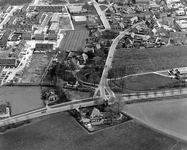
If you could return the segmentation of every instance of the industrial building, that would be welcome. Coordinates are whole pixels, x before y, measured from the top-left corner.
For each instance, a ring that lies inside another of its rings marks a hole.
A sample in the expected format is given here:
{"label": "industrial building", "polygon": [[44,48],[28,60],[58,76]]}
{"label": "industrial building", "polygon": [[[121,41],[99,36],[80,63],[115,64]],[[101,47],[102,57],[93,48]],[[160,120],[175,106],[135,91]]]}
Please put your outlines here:
{"label": "industrial building", "polygon": [[65,8],[62,6],[36,6],[35,9],[37,11],[50,12],[60,12],[64,11]]}
{"label": "industrial building", "polygon": [[175,20],[174,22],[179,31],[187,31],[187,21],[185,20]]}
{"label": "industrial building", "polygon": [[57,38],[57,34],[48,34],[48,37],[47,35],[46,40],[55,40],[56,42]]}
{"label": "industrial building", "polygon": [[43,34],[35,34],[33,38],[31,39],[38,40],[44,40],[45,35]]}
{"label": "industrial building", "polygon": [[52,23],[49,29],[49,32],[52,33],[57,33],[59,28],[59,24],[57,23]]}
{"label": "industrial building", "polygon": [[0,58],[0,66],[3,67],[1,66],[6,67],[15,67],[17,62],[15,58],[14,59],[10,58],[12,59],[4,58]]}
{"label": "industrial building", "polygon": [[27,40],[31,40],[32,38],[32,37],[31,33],[23,33],[22,38],[22,39]]}
{"label": "industrial building", "polygon": [[58,13],[54,13],[50,21],[50,22],[54,23],[58,23],[59,22],[59,18],[60,14]]}
{"label": "industrial building", "polygon": [[34,52],[41,52],[39,53],[47,52],[53,50],[53,44],[45,43],[36,43]]}

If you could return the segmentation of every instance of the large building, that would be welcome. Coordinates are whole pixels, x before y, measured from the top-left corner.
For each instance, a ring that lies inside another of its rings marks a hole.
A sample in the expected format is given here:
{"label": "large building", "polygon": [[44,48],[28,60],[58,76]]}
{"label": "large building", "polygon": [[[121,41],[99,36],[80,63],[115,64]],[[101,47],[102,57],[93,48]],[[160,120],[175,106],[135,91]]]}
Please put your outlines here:
{"label": "large building", "polygon": [[7,58],[0,58],[0,66],[7,67],[15,67],[17,63],[16,59],[14,58],[9,59]]}
{"label": "large building", "polygon": [[58,23],[59,22],[59,18],[60,14],[58,13],[54,13],[50,21],[50,22],[54,23]]}
{"label": "large building", "polygon": [[60,12],[64,11],[65,7],[63,6],[58,6],[54,5],[56,6],[36,6],[35,9],[37,11],[50,12]]}
{"label": "large building", "polygon": [[49,32],[52,33],[57,33],[59,28],[59,24],[57,23],[52,23],[49,29]]}
{"label": "large building", "polygon": [[53,44],[45,43],[36,43],[34,53],[43,53],[48,52],[53,50]]}
{"label": "large building", "polygon": [[32,37],[31,33],[23,33],[22,38],[22,39],[27,40],[31,40],[32,38]]}
{"label": "large building", "polygon": [[187,31],[187,21],[185,20],[175,20],[174,22],[176,26],[179,31]]}
{"label": "large building", "polygon": [[57,34],[48,34],[48,37],[47,35],[46,40],[55,40],[56,42],[57,38]]}

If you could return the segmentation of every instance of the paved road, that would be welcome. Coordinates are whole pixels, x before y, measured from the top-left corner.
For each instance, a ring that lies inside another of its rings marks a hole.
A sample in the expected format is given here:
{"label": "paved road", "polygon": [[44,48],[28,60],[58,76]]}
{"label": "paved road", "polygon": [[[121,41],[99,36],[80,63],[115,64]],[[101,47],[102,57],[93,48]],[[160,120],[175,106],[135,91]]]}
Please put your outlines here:
{"label": "paved road", "polygon": [[110,25],[107,19],[106,18],[105,14],[104,13],[99,6],[99,5],[95,0],[91,0],[92,3],[93,1],[93,4],[97,12],[98,13],[101,20],[106,30],[107,29],[111,29]]}
{"label": "paved road", "polygon": [[100,81],[98,89],[97,88],[95,94],[96,96],[99,90],[100,92],[101,97],[103,97],[103,99],[108,99],[108,98],[105,91],[107,91],[109,94],[109,100],[111,97],[115,97],[115,95],[112,91],[108,85],[107,79],[108,75],[108,72],[112,65],[112,62],[115,50],[121,38],[123,38],[126,33],[132,30],[132,28],[136,27],[136,26],[144,23],[144,21],[142,22],[138,22],[140,23],[135,24],[131,27],[122,32],[120,32],[120,33],[113,41],[109,50],[108,56],[106,61],[105,66],[103,70],[102,76]]}
{"label": "paved road", "polygon": [[124,108],[123,112],[126,113],[132,117],[146,125],[156,129],[167,134],[180,138],[184,140],[187,140],[187,100],[185,99],[179,99],[175,100],[163,101],[153,102],[149,102],[136,104],[126,105]]}

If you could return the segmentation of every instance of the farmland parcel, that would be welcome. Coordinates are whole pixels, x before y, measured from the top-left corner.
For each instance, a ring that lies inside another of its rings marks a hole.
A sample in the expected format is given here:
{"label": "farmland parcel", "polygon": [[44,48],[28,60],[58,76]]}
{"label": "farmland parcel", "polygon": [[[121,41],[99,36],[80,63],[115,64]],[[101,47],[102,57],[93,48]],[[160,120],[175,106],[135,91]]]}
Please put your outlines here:
{"label": "farmland parcel", "polygon": [[109,78],[121,77],[126,75],[140,73],[145,72],[162,70],[181,67],[186,67],[187,65],[187,47],[185,46],[169,46],[167,47],[160,48],[140,49],[120,49],[116,50],[114,58],[112,65],[112,69],[111,69],[109,74]]}

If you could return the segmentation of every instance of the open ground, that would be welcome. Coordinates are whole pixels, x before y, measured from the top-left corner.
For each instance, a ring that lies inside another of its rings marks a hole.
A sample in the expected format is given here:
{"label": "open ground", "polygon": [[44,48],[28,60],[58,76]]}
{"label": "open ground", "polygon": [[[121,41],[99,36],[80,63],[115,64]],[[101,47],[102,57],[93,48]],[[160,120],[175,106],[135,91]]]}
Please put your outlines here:
{"label": "open ground", "polygon": [[16,115],[30,111],[36,109],[43,107],[44,107],[43,101],[41,100],[41,96],[40,87],[31,86],[33,87],[26,86],[28,87],[22,86],[15,87],[13,86],[2,86],[4,87],[0,87],[0,103],[2,103],[9,102],[11,107],[11,115]]}
{"label": "open ground", "polygon": [[42,121],[34,124],[24,126],[14,131],[6,133],[0,136],[0,149],[7,150],[15,150],[15,147],[20,150],[31,150],[35,149],[56,150],[62,149],[71,150],[101,150],[125,150],[123,149],[132,150],[167,150],[171,150],[172,147],[175,150],[180,149],[184,149],[187,147],[187,143],[172,138],[164,135],[141,125],[133,121],[118,125],[92,134],[88,134],[69,114],[65,113],[60,113],[55,116],[54,115],[48,119]]}
{"label": "open ground", "polygon": [[187,65],[187,53],[186,46],[168,46],[166,47],[160,48],[140,49],[117,49],[115,53],[114,59],[112,64],[112,68],[109,73],[110,77],[110,78],[117,77],[121,77],[126,75],[139,73],[146,72],[162,70],[171,69],[171,68],[186,67]]}

